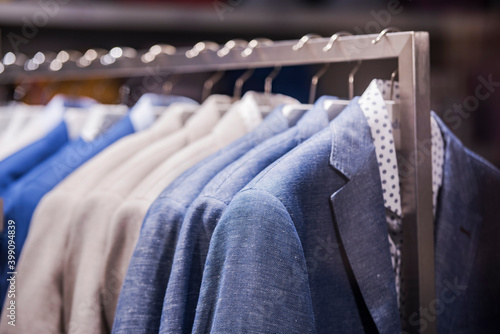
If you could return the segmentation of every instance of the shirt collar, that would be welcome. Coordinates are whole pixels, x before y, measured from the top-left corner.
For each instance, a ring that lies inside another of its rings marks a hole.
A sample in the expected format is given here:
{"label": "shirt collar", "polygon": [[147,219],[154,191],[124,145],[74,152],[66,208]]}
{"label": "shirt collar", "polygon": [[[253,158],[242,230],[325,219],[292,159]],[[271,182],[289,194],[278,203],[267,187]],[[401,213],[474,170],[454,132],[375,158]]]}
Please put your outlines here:
{"label": "shirt collar", "polygon": [[[394,82],[393,89],[393,93],[391,98],[391,82],[374,79],[360,98],[358,102],[370,128],[375,147],[382,187],[385,208],[401,218],[401,212],[400,185],[397,162],[397,158],[394,140],[393,132],[400,122],[391,122],[390,116],[387,110],[384,100],[394,100],[398,103],[400,99],[399,88],[399,84]],[[444,159],[444,141],[437,123],[431,116],[432,174],[433,206],[434,214],[437,203],[437,196],[442,182]]]}
{"label": "shirt collar", "polygon": [[221,119],[221,115],[226,115],[230,109],[234,107],[231,103],[231,97],[224,95],[219,95],[215,94],[208,97],[200,106],[194,115],[188,119],[183,129],[187,132],[187,139],[189,143],[193,142],[203,137],[211,132]]}
{"label": "shirt collar", "polygon": [[432,163],[432,180],[433,202],[433,214],[435,215],[439,190],[442,184],[443,180],[443,174],[445,154],[445,143],[439,126],[435,118],[431,116],[431,141]]}
{"label": "shirt collar", "polygon": [[388,94],[379,80],[373,80],[360,98],[358,102],[370,128],[371,133],[375,148],[376,156],[379,167],[380,179],[381,179],[384,203],[385,207],[397,215],[401,217],[401,211],[400,190],[396,151],[392,131],[391,121],[384,101],[384,95]]}
{"label": "shirt collar", "polygon": [[147,93],[142,96],[130,110],[129,114],[131,122],[136,133],[139,132],[150,127],[156,121],[155,107],[165,107],[175,102],[183,102],[197,104],[194,100],[181,96],[163,95]]}
{"label": "shirt collar", "polygon": [[[240,107],[240,116],[243,120],[245,125],[249,131],[252,130],[262,122],[263,116],[268,114],[277,107],[284,104],[299,104],[299,101],[293,98],[279,94],[274,94],[260,93],[253,91],[247,91],[240,100],[241,104]],[[265,108],[269,108],[272,109],[266,112]]]}

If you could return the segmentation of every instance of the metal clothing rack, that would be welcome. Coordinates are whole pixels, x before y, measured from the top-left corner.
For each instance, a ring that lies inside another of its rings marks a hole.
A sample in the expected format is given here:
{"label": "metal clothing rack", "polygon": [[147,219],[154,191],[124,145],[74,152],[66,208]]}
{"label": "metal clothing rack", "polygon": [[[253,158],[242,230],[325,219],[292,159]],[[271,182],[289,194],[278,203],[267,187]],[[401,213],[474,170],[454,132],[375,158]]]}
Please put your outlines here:
{"label": "metal clothing rack", "polygon": [[351,36],[341,32],[329,38],[305,37],[299,41],[284,41],[254,40],[242,47],[234,40],[223,46],[208,42],[200,42],[191,49],[179,49],[166,45],[157,45],[148,50],[139,51],[128,48],[115,48],[106,53],[99,49],[76,58],[68,52],[61,54],[50,60],[46,56],[19,61],[18,56],[11,55],[0,68],[0,83],[7,83],[33,81],[41,78],[70,79],[92,77],[120,77],[143,76],[162,73],[178,73],[220,71],[226,70],[370,60],[388,58],[397,58],[400,85],[401,109],[401,158],[410,163],[408,169],[400,173],[403,216],[403,274],[406,280],[404,287],[405,296],[403,330],[408,333],[436,333],[436,322],[426,322],[426,326],[419,327],[422,312],[430,307],[435,298],[434,245],[432,205],[431,156],[419,151],[420,143],[430,143],[431,133],[430,126],[429,37],[427,32],[393,32],[388,28],[379,34]]}

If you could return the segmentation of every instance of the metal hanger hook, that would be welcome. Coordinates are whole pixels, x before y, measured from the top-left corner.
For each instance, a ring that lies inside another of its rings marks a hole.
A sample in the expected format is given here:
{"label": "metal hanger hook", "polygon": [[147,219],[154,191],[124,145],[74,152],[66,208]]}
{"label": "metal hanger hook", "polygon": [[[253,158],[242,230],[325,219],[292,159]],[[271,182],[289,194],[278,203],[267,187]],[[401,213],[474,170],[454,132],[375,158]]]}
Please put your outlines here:
{"label": "metal hanger hook", "polygon": [[397,69],[392,72],[390,82],[391,80],[390,87],[390,99],[393,100],[394,88],[395,78],[398,73],[398,69]]}
{"label": "metal hanger hook", "polygon": [[245,82],[249,79],[254,72],[255,69],[251,68],[252,69],[249,69],[238,78],[235,83],[234,93],[233,95],[235,100],[237,100],[241,98],[242,87]]}
{"label": "metal hanger hook", "polygon": [[175,55],[177,49],[173,46],[168,44],[156,44],[152,46],[151,46],[148,51],[141,56],[141,59],[143,63],[149,63],[155,60],[157,56],[161,55],[162,54],[171,55]]}
{"label": "metal hanger hook", "polygon": [[157,44],[150,47],[149,51],[152,55],[156,56],[161,54],[174,55],[176,52],[176,47],[173,46],[168,44]]}
{"label": "metal hanger hook", "polygon": [[193,58],[197,56],[202,52],[208,50],[214,51],[214,52],[218,51],[220,47],[217,43],[209,41],[203,41],[195,44],[193,48],[187,51],[185,54],[187,58]]}
{"label": "metal hanger hook", "polygon": [[264,38],[257,38],[259,39],[254,39],[250,41],[245,49],[241,52],[242,57],[246,57],[250,56],[253,52],[254,49],[260,45],[270,45],[274,42],[272,40]]}
{"label": "metal hanger hook", "polygon": [[336,34],[332,35],[329,41],[325,47],[323,49],[324,52],[328,52],[333,46],[333,45],[339,37],[346,36],[352,36],[352,34],[348,32],[344,31],[340,31],[342,32],[334,33]]}
{"label": "metal hanger hook", "polygon": [[211,93],[212,91],[213,86],[218,82],[219,82],[222,77],[225,73],[225,71],[217,71],[207,79],[204,83],[202,97],[202,101],[205,101]]}
{"label": "metal hanger hook", "polygon": [[400,30],[399,28],[393,27],[388,27],[381,31],[377,37],[373,40],[371,42],[372,44],[376,44],[377,43],[389,32],[399,32]]}
{"label": "metal hanger hook", "polygon": [[173,88],[178,81],[179,83],[180,77],[181,79],[181,74],[177,73],[174,73],[163,83],[162,88],[163,94],[171,94]]}
{"label": "metal hanger hook", "polygon": [[243,48],[247,47],[249,43],[247,41],[240,39],[234,39],[227,42],[226,43],[217,53],[218,57],[223,57],[229,54],[231,50],[237,47],[239,47]]}
{"label": "metal hanger hook", "polygon": [[309,98],[309,104],[313,104],[315,99],[317,86],[319,80],[326,72],[330,66],[330,63],[325,63],[317,73],[312,77],[311,82]]}
{"label": "metal hanger hook", "polygon": [[358,62],[354,68],[353,68],[349,74],[348,82],[349,86],[349,99],[352,100],[354,96],[354,76],[358,71],[362,63],[362,61],[358,61]]}
{"label": "metal hanger hook", "polygon": [[120,104],[128,105],[131,93],[131,89],[130,85],[126,82],[125,82],[120,86],[119,91],[119,96]]}
{"label": "metal hanger hook", "polygon": [[265,85],[264,92],[267,94],[271,94],[272,92],[272,85],[273,81],[277,76],[281,70],[282,67],[280,66],[275,66],[273,70],[265,79]]}
{"label": "metal hanger hook", "polygon": [[306,34],[291,48],[295,51],[296,51],[300,50],[304,45],[312,39],[319,38],[321,38],[321,36],[317,34]]}

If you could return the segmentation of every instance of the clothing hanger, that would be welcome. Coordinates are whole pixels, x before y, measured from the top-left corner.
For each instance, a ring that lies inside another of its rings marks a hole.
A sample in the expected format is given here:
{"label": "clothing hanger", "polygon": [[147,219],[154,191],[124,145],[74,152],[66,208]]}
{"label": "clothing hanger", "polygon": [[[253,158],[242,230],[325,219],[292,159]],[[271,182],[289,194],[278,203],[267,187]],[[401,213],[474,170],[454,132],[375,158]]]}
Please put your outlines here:
{"label": "clothing hanger", "polygon": [[[162,86],[162,95],[171,95],[174,87],[179,81],[182,75],[178,73],[173,73],[175,74],[170,75],[168,80],[165,81]],[[182,124],[185,124],[190,117],[192,116],[194,111],[189,109],[181,109],[180,114]],[[170,106],[166,107],[154,107],[155,116],[159,117],[159,116],[165,112],[165,109],[168,109]]]}
{"label": "clothing hanger", "polygon": [[[233,48],[241,45],[241,40],[233,40],[226,43],[223,53],[219,53],[219,45],[216,43],[210,41],[206,41],[197,43],[194,47],[186,52],[185,55],[188,58],[194,58],[199,56],[203,52],[211,51],[216,52],[219,57],[224,57]],[[210,93],[213,87],[222,77],[225,72],[223,71],[217,71],[204,82],[202,94],[202,104],[214,102],[209,100]],[[219,111],[220,115],[224,115],[229,109],[231,105],[226,103],[220,103],[216,100],[214,105]]]}
{"label": "clothing hanger", "polygon": [[[330,66],[330,64],[326,63],[312,76],[309,97],[309,105],[301,105],[301,108],[307,110],[311,109],[316,98],[317,85],[320,79],[326,72]],[[328,111],[328,115],[330,120],[334,119],[350,102],[349,100],[331,99],[327,99],[322,102],[324,103],[323,108]],[[327,52],[332,49],[333,46],[339,37],[343,36],[352,35],[347,32],[339,32],[333,35],[332,35],[327,45],[323,48],[323,52]],[[297,44],[293,46],[293,51],[298,51],[312,38],[321,37],[314,34],[309,34],[302,37]],[[298,106],[285,106],[284,113],[288,112]]]}
{"label": "clothing hanger", "polygon": [[[329,99],[323,100],[323,109],[327,111],[328,116],[329,120],[333,120],[350,102],[349,100]],[[323,65],[323,66],[312,78],[311,82],[310,95],[309,100],[311,104],[315,102],[316,89],[319,79],[325,74],[331,64],[328,63]]]}
{"label": "clothing hanger", "polygon": [[176,49],[174,46],[166,44],[155,44],[145,53],[141,56],[141,61],[144,63],[149,63],[155,60],[157,56],[168,55],[173,55],[176,53]]}
{"label": "clothing hanger", "polygon": [[270,45],[274,42],[272,40],[265,38],[258,38],[251,40],[248,44],[246,48],[242,51],[241,56],[244,57],[249,57],[253,52],[253,51],[257,46],[262,45]]}
{"label": "clothing hanger", "polygon": [[[283,113],[286,115],[295,111],[293,110],[300,110],[304,111],[308,110],[312,108],[316,97],[316,91],[319,80],[326,72],[331,64],[327,63],[321,67],[319,71],[314,74],[311,80],[311,83],[309,97],[309,104],[295,105],[288,105],[283,108]],[[307,42],[313,38],[320,38],[321,36],[314,34],[308,34],[304,36],[292,47],[293,51],[299,51]],[[329,51],[339,36],[344,33],[340,32],[332,36],[328,44],[323,50],[325,52]],[[338,114],[337,110],[333,111],[329,115],[329,119],[332,119]],[[332,109],[330,104],[326,109],[326,103],[330,101],[337,101],[335,100],[324,100],[325,105],[324,108],[326,110]]]}
{"label": "clothing hanger", "polygon": [[225,71],[217,71],[212,75],[205,81],[203,86],[202,101],[205,101],[210,95],[212,91],[213,86],[217,83],[218,83],[225,73]]}
{"label": "clothing hanger", "polygon": [[392,72],[390,82],[391,80],[390,92],[390,96],[391,100],[394,100],[394,86],[395,78],[398,73],[398,69],[396,69]]}
{"label": "clothing hanger", "polygon": [[174,73],[168,77],[168,80],[165,80],[162,85],[162,94],[167,95],[171,95],[173,90],[174,86],[179,82],[182,75],[178,73]]}
{"label": "clothing hanger", "polygon": [[[321,77],[325,74],[331,64],[326,63],[313,77],[312,76],[310,90],[309,99],[310,107],[315,100],[316,96],[317,85]],[[342,107],[348,105],[350,102],[351,97],[349,100],[333,99],[325,100],[323,106],[325,110],[333,109],[329,115],[330,119],[333,119],[339,112],[339,108],[332,109],[332,106],[337,105]],[[327,44],[323,49],[323,52],[329,52],[333,47],[335,43],[339,37],[353,35],[347,32],[338,32],[331,36]],[[353,76],[352,71],[348,79],[351,81],[351,76]],[[356,67],[354,73],[358,70]],[[353,83],[353,77],[352,79],[352,85]]]}
{"label": "clothing hanger", "polygon": [[396,69],[391,73],[390,86],[390,97],[391,101],[386,101],[386,105],[387,111],[391,120],[392,127],[395,147],[396,151],[400,150],[401,144],[400,119],[401,113],[400,106],[401,105],[394,100],[394,90],[395,78],[398,73],[398,69]]}
{"label": "clothing hanger", "polygon": [[193,48],[187,51],[186,50],[185,56],[188,58],[194,58],[198,56],[201,53],[207,50],[210,50],[216,52],[219,50],[219,46],[217,43],[209,41],[203,41],[195,44]]}
{"label": "clothing hanger", "polygon": [[[228,55],[232,49],[234,49],[238,47],[246,49],[249,45],[247,41],[240,39],[234,39],[227,42],[221,49],[217,51],[217,56],[222,58]],[[202,100],[204,101],[210,94],[214,84],[216,84],[222,77],[225,73],[225,71],[218,71],[206,81],[205,80],[204,87],[203,96]],[[243,75],[237,79],[233,95],[234,99],[239,99],[241,96],[241,90],[243,83],[253,74],[253,70],[251,73],[247,74],[248,76]],[[254,47],[258,45],[257,43]]]}
{"label": "clothing hanger", "polygon": [[348,81],[349,100],[352,100],[354,96],[354,76],[358,71],[362,64],[362,61],[358,61],[354,68],[353,68],[349,74]]}
{"label": "clothing hanger", "polygon": [[232,49],[239,47],[241,47],[244,49],[250,44],[246,41],[241,39],[233,39],[226,42],[226,43],[221,49],[217,51],[217,55],[222,58],[228,55]]}
{"label": "clothing hanger", "polygon": [[[250,68],[245,72],[236,80],[234,89],[233,94],[233,100],[235,101],[241,99],[242,88],[243,84],[251,77],[254,72],[255,68]],[[249,57],[253,52],[256,47],[260,45],[265,45],[272,44],[272,40],[261,38],[251,40],[246,47],[241,53],[241,57]]]}
{"label": "clothing hanger", "polygon": [[[359,70],[362,64],[362,61],[358,61],[357,63],[350,72],[348,78],[348,82],[349,100],[329,100],[325,101],[325,110],[329,110],[333,105],[348,105],[354,96],[354,76]],[[393,96],[394,79],[397,73],[396,69],[391,75],[391,100],[384,100],[389,116],[392,122],[399,122],[399,104],[392,100]],[[399,130],[397,130],[393,127],[394,141],[397,150],[400,146],[400,135]],[[332,45],[329,43],[323,50],[327,49],[331,49]],[[335,41],[334,35],[331,39]]]}
{"label": "clothing hanger", "polygon": [[77,66],[82,68],[87,67],[92,64],[92,62],[99,58],[100,61],[101,57],[102,57],[108,53],[108,51],[103,49],[88,49],[81,57],[80,56],[76,62]]}
{"label": "clothing hanger", "polygon": [[265,94],[272,94],[272,85],[273,81],[277,76],[281,70],[282,67],[280,66],[275,66],[271,73],[265,78],[265,83],[264,90]]}
{"label": "clothing hanger", "polygon": [[312,39],[318,38],[322,38],[323,37],[317,34],[306,34],[295,44],[292,46],[292,50],[294,51],[298,51],[303,48],[306,43],[307,43]]}
{"label": "clothing hanger", "polygon": [[[190,108],[183,103],[179,103],[183,106],[179,108],[179,104],[174,102],[170,105],[166,107],[161,107],[155,106],[153,107],[155,111],[155,116],[159,117],[163,114],[169,110],[173,110],[180,115],[181,124],[185,125],[188,120],[196,111],[198,106],[193,104]],[[171,95],[174,87],[180,80],[183,74],[178,73],[174,73],[168,77],[168,81],[166,79],[162,86],[162,94],[168,96],[166,95]]]}
{"label": "clothing hanger", "polygon": [[333,46],[339,37],[348,36],[352,36],[352,34],[348,32],[344,31],[340,31],[331,36],[329,41],[325,47],[323,49],[324,52],[327,52],[332,49]]}
{"label": "clothing hanger", "polygon": [[[313,102],[311,99],[311,93],[314,100],[315,91],[316,87],[315,85],[313,89],[313,82],[315,81],[317,85],[317,81],[322,74],[318,76],[319,72],[313,76],[313,80],[311,84],[309,100],[309,104],[287,105],[283,107],[282,111],[286,118],[290,118],[288,117],[298,116],[297,114],[301,112],[300,116],[306,111],[312,108]],[[316,34],[306,34],[295,44],[292,47],[293,52],[298,51],[303,48],[305,44],[314,38],[321,38],[321,36]],[[324,65],[327,67],[330,65],[326,64]]]}
{"label": "clothing hanger", "polygon": [[[287,120],[290,126],[294,126],[297,122],[304,114],[309,109],[306,105],[299,104],[295,105],[284,105],[281,111],[283,115]],[[272,85],[273,81],[281,71],[282,66],[275,66],[273,70],[270,73],[265,79],[265,83],[264,90],[265,95],[270,96],[272,93]]]}
{"label": "clothing hanger", "polygon": [[[263,117],[267,116],[276,106],[276,101],[273,99],[277,96],[271,94],[272,88],[272,82],[279,72],[281,68],[280,66],[276,66],[270,74],[265,79],[265,93],[248,92],[244,95],[252,94],[259,107]],[[268,39],[259,38],[250,41],[245,49],[241,53],[241,57],[250,57],[256,47],[261,45],[263,46],[270,45],[274,42]],[[254,68],[250,68],[236,80],[234,90],[233,99],[237,100],[241,98],[242,86],[250,77],[254,72]]]}
{"label": "clothing hanger", "polygon": [[49,69],[53,71],[59,71],[63,66],[63,65],[69,61],[75,62],[75,64],[78,60],[78,59],[82,57],[82,53],[78,51],[74,50],[62,50],[56,55],[55,59],[54,59],[50,62]]}
{"label": "clothing hanger", "polygon": [[242,87],[245,82],[252,76],[255,70],[254,68],[251,68],[246,71],[236,80],[233,95],[233,101],[237,101],[237,100],[241,99]]}
{"label": "clothing hanger", "polygon": [[[217,56],[221,58],[225,57],[229,54],[231,50],[238,48],[246,49],[249,43],[242,39],[232,39],[225,43],[223,47],[218,50],[218,46],[217,44],[210,50],[217,51]],[[225,73],[225,71],[217,71],[204,82],[203,88],[202,101],[204,102],[210,95],[215,84],[218,83]],[[233,96],[233,100],[239,99],[241,96],[241,89],[243,84],[253,72],[248,74],[248,77],[240,77],[236,82]],[[223,104],[219,106],[221,114],[224,114],[230,107],[231,105]],[[243,79],[239,81],[239,79]]]}
{"label": "clothing hanger", "polygon": [[282,66],[275,66],[273,70],[267,75],[264,81],[264,94],[262,95],[262,99],[260,99],[261,104],[260,105],[260,109],[264,116],[268,114],[274,109],[273,104],[271,101],[272,97],[272,85],[273,81],[277,76],[281,70]]}
{"label": "clothing hanger", "polygon": [[316,94],[317,85],[319,80],[326,72],[329,69],[330,65],[329,63],[325,63],[316,74],[312,77],[311,82],[309,98],[309,104],[311,105],[314,103]]}
{"label": "clothing hanger", "polygon": [[119,98],[118,104],[121,104],[128,105],[130,98],[131,90],[130,85],[125,82],[120,87],[118,92]]}

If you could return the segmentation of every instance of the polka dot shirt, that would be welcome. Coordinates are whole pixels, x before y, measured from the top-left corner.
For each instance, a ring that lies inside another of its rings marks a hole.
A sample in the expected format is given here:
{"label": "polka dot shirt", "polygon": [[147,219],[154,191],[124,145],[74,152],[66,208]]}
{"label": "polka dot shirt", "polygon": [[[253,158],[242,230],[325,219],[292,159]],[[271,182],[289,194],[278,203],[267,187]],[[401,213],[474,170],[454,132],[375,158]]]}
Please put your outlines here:
{"label": "polka dot shirt", "polygon": [[[386,220],[388,228],[388,238],[390,246],[391,259],[395,275],[395,281],[400,309],[404,304],[404,293],[400,293],[400,286],[405,283],[401,275],[401,249],[403,241],[402,233],[401,212],[400,184],[392,125],[394,120],[389,119],[389,115],[384,100],[391,100],[390,91],[390,81],[373,80],[359,100],[359,104],[370,127],[375,149],[379,170],[386,213]],[[435,214],[438,193],[442,182],[444,159],[444,142],[437,122],[431,117],[432,168],[433,212]],[[393,89],[393,100],[399,101],[399,85],[395,81]]]}

